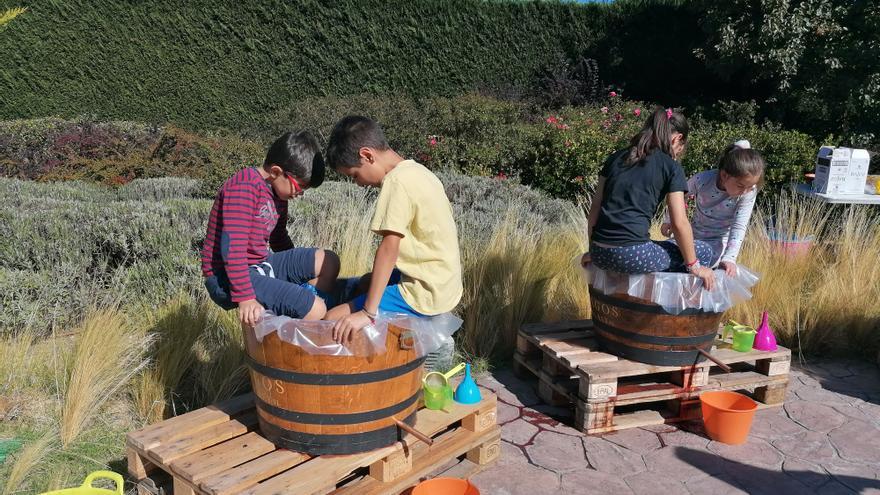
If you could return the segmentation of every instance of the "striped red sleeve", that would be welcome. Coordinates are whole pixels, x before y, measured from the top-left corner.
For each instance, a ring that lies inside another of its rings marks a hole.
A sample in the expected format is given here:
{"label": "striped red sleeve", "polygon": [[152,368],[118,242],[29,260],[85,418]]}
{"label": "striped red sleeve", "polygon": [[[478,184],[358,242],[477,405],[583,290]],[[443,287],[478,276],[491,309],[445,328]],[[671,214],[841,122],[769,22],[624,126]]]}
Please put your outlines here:
{"label": "striped red sleeve", "polygon": [[275,204],[278,215],[278,222],[270,235],[269,244],[273,252],[279,252],[291,249],[294,247],[289,235],[287,228],[288,212],[288,202],[276,200]]}
{"label": "striped red sleeve", "polygon": [[250,236],[258,210],[258,193],[253,183],[240,182],[227,185],[224,195],[222,210],[223,225],[221,236],[221,252],[225,265],[225,270],[230,283],[232,301],[236,303],[256,298],[250,281],[247,251]]}

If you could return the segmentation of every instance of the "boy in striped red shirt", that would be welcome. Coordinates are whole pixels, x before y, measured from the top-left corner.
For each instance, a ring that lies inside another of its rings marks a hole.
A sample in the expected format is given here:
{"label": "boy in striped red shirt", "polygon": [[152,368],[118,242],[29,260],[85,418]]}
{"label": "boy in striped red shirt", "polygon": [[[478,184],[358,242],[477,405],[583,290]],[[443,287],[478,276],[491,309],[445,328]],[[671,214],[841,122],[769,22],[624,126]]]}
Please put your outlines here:
{"label": "boy in striped red shirt", "polygon": [[314,248],[295,248],[287,231],[288,201],[303,194],[305,189],[319,187],[324,179],[325,166],[317,141],[309,132],[285,133],[273,143],[262,166],[241,170],[226,181],[219,191],[211,211],[201,257],[205,285],[212,300],[225,309],[239,308],[240,322],[253,326],[266,308],[279,315],[314,320],[323,318],[327,310],[325,301],[319,296],[332,291],[340,266],[338,256],[331,251]]}

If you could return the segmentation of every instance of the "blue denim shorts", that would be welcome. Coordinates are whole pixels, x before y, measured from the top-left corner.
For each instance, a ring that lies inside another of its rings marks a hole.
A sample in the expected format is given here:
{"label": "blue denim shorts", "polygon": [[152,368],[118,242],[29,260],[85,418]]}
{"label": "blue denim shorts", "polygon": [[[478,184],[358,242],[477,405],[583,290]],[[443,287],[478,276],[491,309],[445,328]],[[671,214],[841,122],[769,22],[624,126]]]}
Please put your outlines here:
{"label": "blue denim shorts", "polygon": [[[250,280],[257,300],[265,308],[277,314],[297,318],[305,316],[313,307],[315,298],[319,296],[318,291],[307,282],[316,277],[314,268],[316,248],[296,248],[271,254],[264,263],[249,267]],[[231,300],[229,280],[224,272],[205,279],[205,285],[212,300],[221,307],[228,310],[238,306]]]}

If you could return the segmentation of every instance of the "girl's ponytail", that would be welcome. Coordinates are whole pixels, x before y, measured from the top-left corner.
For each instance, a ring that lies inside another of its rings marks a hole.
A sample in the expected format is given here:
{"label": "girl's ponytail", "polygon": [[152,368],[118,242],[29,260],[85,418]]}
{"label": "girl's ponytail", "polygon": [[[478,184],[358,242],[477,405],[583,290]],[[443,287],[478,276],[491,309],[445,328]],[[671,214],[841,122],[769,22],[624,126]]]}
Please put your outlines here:
{"label": "girl's ponytail", "polygon": [[629,166],[640,162],[656,149],[658,149],[673,157],[672,142],[672,135],[677,132],[681,134],[684,143],[686,143],[689,130],[687,119],[681,114],[671,109],[665,109],[657,107],[647,120],[641,131],[632,138],[630,143],[631,147],[624,163]]}

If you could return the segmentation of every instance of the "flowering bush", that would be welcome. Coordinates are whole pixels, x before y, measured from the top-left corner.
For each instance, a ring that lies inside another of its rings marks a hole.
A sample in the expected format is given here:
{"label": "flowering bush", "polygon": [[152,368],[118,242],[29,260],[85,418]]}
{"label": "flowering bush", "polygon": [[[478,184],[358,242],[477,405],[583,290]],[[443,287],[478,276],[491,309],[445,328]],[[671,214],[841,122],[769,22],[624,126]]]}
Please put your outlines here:
{"label": "flowering bush", "polygon": [[632,136],[638,132],[644,123],[640,112],[645,104],[621,99],[616,92],[611,92],[608,99],[600,108],[590,107],[570,107],[544,118],[544,133],[534,165],[523,173],[523,181],[537,186],[557,196],[568,197],[580,196],[589,193],[606,158],[613,152],[626,146]]}
{"label": "flowering bush", "polygon": [[0,175],[33,180],[85,180],[119,186],[138,178],[174,176],[203,179],[203,194],[211,197],[225,178],[238,168],[261,161],[264,151],[261,144],[232,135],[204,136],[171,126],[160,127],[124,122],[100,122],[85,118],[77,120],[41,119],[0,122]]}
{"label": "flowering bush", "polygon": [[[622,98],[620,90],[613,90],[600,102],[585,106],[567,107],[551,112],[536,109],[523,102],[511,102],[477,94],[417,101],[402,98],[338,99],[327,97],[280,114],[278,124],[252,140],[231,134],[196,134],[173,126],[155,127],[137,123],[49,119],[0,122],[0,175],[39,180],[85,180],[118,186],[139,178],[174,176],[200,179],[201,195],[210,198],[229,175],[239,168],[261,163],[267,143],[283,130],[310,128],[321,140],[340,116],[356,112],[375,117],[382,125],[391,146],[404,156],[414,158],[435,170],[452,170],[472,175],[510,179],[538,187],[558,197],[574,198],[589,192],[607,155],[628,145],[630,138],[637,133],[654,106]],[[768,190],[802,177],[803,172],[812,168],[818,144],[807,135],[770,125],[712,123],[695,119],[683,164],[689,174],[714,166],[722,149],[737,139],[749,139],[764,155],[769,165],[767,175]],[[836,144],[832,136],[822,144]]]}

